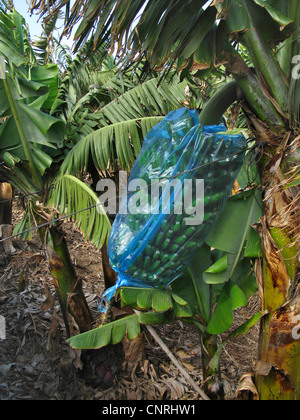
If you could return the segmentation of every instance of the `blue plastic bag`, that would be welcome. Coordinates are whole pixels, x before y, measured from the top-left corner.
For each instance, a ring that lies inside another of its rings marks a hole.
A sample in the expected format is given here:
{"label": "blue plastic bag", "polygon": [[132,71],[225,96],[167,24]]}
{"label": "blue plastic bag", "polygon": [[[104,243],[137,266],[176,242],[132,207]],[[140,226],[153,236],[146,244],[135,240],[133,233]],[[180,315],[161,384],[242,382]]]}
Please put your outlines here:
{"label": "blue plastic bag", "polygon": [[[183,108],[167,115],[165,119],[151,130],[145,138],[142,149],[129,177],[127,196],[122,200],[118,214],[112,227],[108,244],[108,252],[111,266],[118,274],[117,284],[103,295],[103,300],[110,301],[119,287],[159,288],[164,289],[185,272],[194,256],[205,241],[223,210],[244,160],[247,144],[243,136],[226,134],[227,129],[224,125],[203,127],[200,123],[197,111]],[[102,303],[100,310],[105,310]]]}

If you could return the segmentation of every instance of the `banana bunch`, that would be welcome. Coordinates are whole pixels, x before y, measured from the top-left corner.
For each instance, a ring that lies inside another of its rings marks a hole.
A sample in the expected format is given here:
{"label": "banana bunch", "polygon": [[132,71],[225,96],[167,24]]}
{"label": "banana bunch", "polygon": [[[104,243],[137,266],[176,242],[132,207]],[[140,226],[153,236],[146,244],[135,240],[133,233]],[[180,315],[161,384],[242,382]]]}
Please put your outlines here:
{"label": "banana bunch", "polygon": [[[140,201],[149,203],[152,212],[145,213],[144,209],[136,214],[118,215],[112,228],[108,246],[111,266],[119,273],[120,286],[165,288],[185,271],[194,255],[203,244],[223,211],[233,185],[242,166],[247,146],[245,138],[241,135],[227,134],[225,125],[203,127],[195,117],[195,112],[184,109],[169,114],[166,119],[152,130],[146,138],[140,155],[132,171],[130,179],[139,178],[146,181],[148,188],[139,191]],[[153,198],[152,189],[158,181],[163,181],[166,189],[159,190],[155,206],[151,205]],[[196,209],[202,209],[202,217],[199,224],[192,212]],[[203,182],[201,191],[196,188],[197,180]]]}

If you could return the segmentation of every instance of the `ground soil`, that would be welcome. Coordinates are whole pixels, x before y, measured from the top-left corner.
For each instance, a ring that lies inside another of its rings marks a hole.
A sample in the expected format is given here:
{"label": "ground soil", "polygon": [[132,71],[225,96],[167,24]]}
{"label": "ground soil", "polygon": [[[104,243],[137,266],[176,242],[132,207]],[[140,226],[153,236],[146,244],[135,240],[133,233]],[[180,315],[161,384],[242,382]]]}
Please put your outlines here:
{"label": "ground soil", "polygon": [[[6,340],[0,340],[0,400],[193,400],[200,398],[178,371],[158,344],[145,331],[146,360],[133,369],[122,368],[117,374],[111,388],[105,390],[100,387],[90,386],[80,373],[80,355],[69,347],[59,307],[49,272],[44,249],[35,233],[31,241],[14,240],[16,253],[8,256],[1,251],[0,258],[0,315],[6,319]],[[71,254],[78,276],[83,282],[83,288],[92,313],[96,320],[99,316],[97,307],[104,288],[101,254],[99,250],[86,241],[71,222],[65,222],[63,226]],[[245,372],[253,372],[257,355],[258,335],[258,325],[245,336],[233,340],[225,346],[222,355],[222,373],[227,400],[235,400],[239,380]],[[200,387],[202,386],[201,353],[198,334],[192,327],[177,322],[171,325],[154,327],[158,334]],[[256,294],[250,301],[248,308],[243,308],[235,313],[235,326],[242,324],[260,309],[260,298]],[[14,223],[22,218],[23,210],[15,205],[14,212]]]}

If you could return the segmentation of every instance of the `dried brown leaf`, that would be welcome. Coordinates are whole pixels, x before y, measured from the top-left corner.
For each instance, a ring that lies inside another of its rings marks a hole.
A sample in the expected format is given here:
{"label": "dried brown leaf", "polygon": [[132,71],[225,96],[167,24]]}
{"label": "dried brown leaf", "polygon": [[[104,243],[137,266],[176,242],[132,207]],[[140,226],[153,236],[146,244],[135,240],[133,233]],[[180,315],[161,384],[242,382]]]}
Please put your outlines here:
{"label": "dried brown leaf", "polygon": [[259,400],[259,395],[253,381],[254,376],[251,372],[246,374],[241,377],[237,391],[237,399],[240,400]]}
{"label": "dried brown leaf", "polygon": [[47,284],[44,281],[45,293],[46,299],[41,306],[41,309],[43,313],[44,313],[53,308],[55,304],[55,299],[50,290]]}
{"label": "dried brown leaf", "polygon": [[126,369],[131,369],[138,363],[139,363],[143,364],[146,358],[145,346],[144,341],[144,335],[142,332],[139,336],[132,340],[129,340],[127,336],[125,336],[122,343],[125,354],[123,369],[128,368]]}
{"label": "dried brown leaf", "polygon": [[54,337],[56,333],[60,323],[60,319],[56,312],[54,312],[52,318],[50,329],[48,335],[47,346],[47,350],[49,350],[50,342],[52,337]]}

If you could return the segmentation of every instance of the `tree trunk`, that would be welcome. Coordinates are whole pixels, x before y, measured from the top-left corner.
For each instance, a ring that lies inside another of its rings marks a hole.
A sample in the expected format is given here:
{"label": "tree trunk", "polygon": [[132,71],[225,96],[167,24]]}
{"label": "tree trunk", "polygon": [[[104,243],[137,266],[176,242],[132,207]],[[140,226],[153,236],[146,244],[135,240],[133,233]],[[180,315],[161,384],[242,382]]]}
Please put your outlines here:
{"label": "tree trunk", "polygon": [[[300,341],[299,327],[300,321],[300,313],[299,296],[300,292],[299,245],[300,240],[299,223],[300,206],[299,199],[299,192],[284,188],[285,174],[293,168],[288,168],[287,162],[291,155],[295,155],[300,146],[299,130],[284,132],[287,126],[286,115],[269,95],[265,87],[265,83],[261,83],[255,73],[247,67],[241,57],[232,56],[227,64],[226,68],[234,77],[242,93],[244,99],[241,103],[244,112],[248,119],[251,129],[264,151],[264,155],[261,161],[262,185],[265,202],[265,213],[260,231],[263,247],[263,267],[256,271],[262,275],[258,278],[264,309],[269,312],[263,319],[261,325],[260,343],[256,377],[256,381],[261,399],[299,399],[300,393],[300,371],[299,367]],[[201,113],[199,120],[205,125],[207,115],[214,115],[216,107],[218,112],[225,112],[222,108],[223,100],[222,94],[213,97],[205,107],[205,113]],[[234,100],[234,85],[230,85],[230,100]],[[228,96],[227,87],[223,87],[223,92]],[[294,162],[295,167],[300,162]],[[225,106],[229,105],[225,99]]]}
{"label": "tree trunk", "polygon": [[[227,66],[227,70],[232,73],[243,93],[242,107],[249,122],[252,130],[264,151],[260,164],[261,168],[263,196],[265,204],[264,215],[260,229],[262,239],[263,253],[262,268],[256,272],[261,275],[258,280],[262,296],[263,308],[267,313],[261,323],[260,341],[256,377],[256,383],[261,400],[292,400],[299,399],[299,378],[300,374],[299,365],[300,344],[299,335],[295,332],[300,318],[299,296],[300,290],[299,286],[300,272],[298,260],[299,240],[299,195],[294,194],[292,190],[284,188],[285,175],[290,169],[287,164],[289,156],[295,154],[300,145],[300,137],[297,137],[297,130],[285,131],[288,124],[286,112],[282,111],[275,99],[271,99],[266,82],[261,73],[262,83],[252,70],[248,68],[240,57],[233,57]],[[254,57],[262,55],[261,59],[265,61],[265,55],[256,50],[255,40],[258,35],[253,30],[247,36],[253,49]],[[265,73],[273,76],[269,79],[272,83],[276,80],[275,73],[279,72],[274,68],[265,67]],[[282,95],[282,89],[275,89],[278,95]],[[284,102],[287,94],[283,94]],[[279,80],[281,76],[277,74]]]}
{"label": "tree trunk", "polygon": [[10,184],[8,183],[4,182],[0,183],[0,225],[5,224],[12,224],[12,188]]}
{"label": "tree trunk", "polygon": [[261,288],[263,300],[263,308],[268,313],[262,320],[256,376],[256,383],[261,400],[300,400],[300,394],[300,324],[300,289],[299,285],[300,273],[298,258],[299,240],[299,203],[295,194],[289,189],[284,189],[284,175],[288,153],[291,148],[290,134],[287,134],[279,143],[277,148],[265,150],[264,162],[266,163],[263,173],[263,190],[265,201],[265,215],[262,221],[261,233],[263,248],[263,254]]}
{"label": "tree trunk", "polygon": [[[7,238],[11,236],[13,231],[12,220],[12,203],[13,193],[12,188],[10,184],[3,181],[0,185],[0,235],[2,239]],[[3,242],[4,253],[14,253],[15,250],[12,244],[12,240],[9,239]]]}
{"label": "tree trunk", "polygon": [[73,335],[73,328],[71,314],[79,328],[80,333],[91,330],[92,319],[83,291],[81,281],[78,279],[70,257],[66,241],[63,234],[56,227],[52,227],[40,233],[41,237],[44,243],[46,248],[50,271],[53,278],[54,284],[59,301],[68,337]]}
{"label": "tree trunk", "polygon": [[281,307],[273,313],[265,317],[262,322],[262,331],[260,343],[260,357],[257,366],[256,379],[256,383],[261,400],[300,400],[300,375],[299,371],[300,361],[300,344],[299,340],[300,336],[300,293],[296,297]]}

